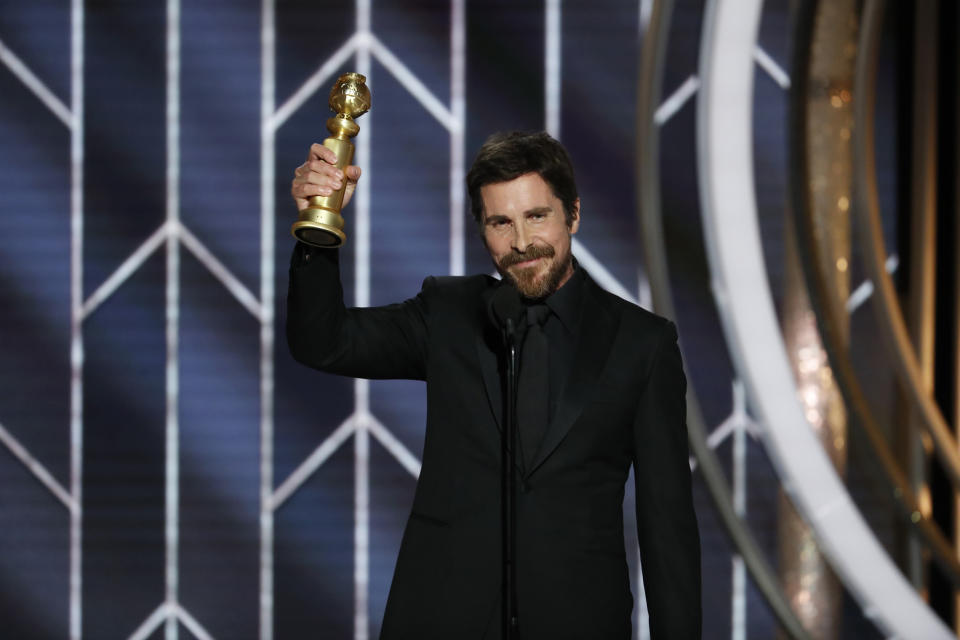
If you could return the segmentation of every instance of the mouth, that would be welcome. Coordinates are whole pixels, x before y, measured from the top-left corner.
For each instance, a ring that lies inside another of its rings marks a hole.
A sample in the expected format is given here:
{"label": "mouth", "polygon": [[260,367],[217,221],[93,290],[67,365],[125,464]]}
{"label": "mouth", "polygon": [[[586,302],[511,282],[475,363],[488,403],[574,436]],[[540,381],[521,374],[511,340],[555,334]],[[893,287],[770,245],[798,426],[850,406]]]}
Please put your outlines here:
{"label": "mouth", "polygon": [[539,257],[513,264],[512,266],[516,268],[523,269],[535,266],[543,259]]}

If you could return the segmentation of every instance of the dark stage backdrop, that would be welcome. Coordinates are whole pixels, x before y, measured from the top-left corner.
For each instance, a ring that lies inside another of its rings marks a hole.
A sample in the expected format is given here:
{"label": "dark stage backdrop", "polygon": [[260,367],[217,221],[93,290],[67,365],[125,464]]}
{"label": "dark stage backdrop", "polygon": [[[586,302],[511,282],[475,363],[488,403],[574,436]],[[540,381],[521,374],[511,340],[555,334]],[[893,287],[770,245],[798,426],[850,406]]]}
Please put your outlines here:
{"label": "dark stage backdrop", "polygon": [[[541,2],[229,0],[131,1],[6,0],[0,4],[0,543],[0,634],[8,638],[376,638],[399,544],[414,490],[425,417],[423,384],[403,381],[361,382],[319,374],[293,363],[283,339],[284,304],[294,208],[287,189],[311,142],[325,138],[326,96],[334,76],[353,69],[367,73],[374,106],[359,122],[357,162],[364,167],[363,188],[347,213],[348,244],[341,250],[347,298],[357,304],[384,304],[412,296],[428,274],[488,272],[492,269],[468,218],[461,178],[479,144],[495,129],[548,129],[570,148],[577,171],[584,211],[576,254],[597,280],[620,295],[649,305],[635,221],[635,87],[645,3],[616,0]],[[710,427],[729,426],[714,443],[724,463],[739,470],[737,485],[756,536],[773,558],[777,481],[736,388],[713,305],[702,245],[694,158],[696,79],[702,2],[683,0],[675,11],[664,85],[662,173],[669,249],[689,374],[698,387]],[[785,182],[786,93],[770,69],[787,67],[789,25],[785,0],[767,3],[760,41],[773,66],[756,75],[757,179],[773,278],[779,279]],[[702,533],[706,638],[772,637],[774,619],[738,565],[698,476],[694,487]],[[646,634],[628,482],[625,535],[634,583],[637,638]],[[854,611],[856,637],[877,635]]]}

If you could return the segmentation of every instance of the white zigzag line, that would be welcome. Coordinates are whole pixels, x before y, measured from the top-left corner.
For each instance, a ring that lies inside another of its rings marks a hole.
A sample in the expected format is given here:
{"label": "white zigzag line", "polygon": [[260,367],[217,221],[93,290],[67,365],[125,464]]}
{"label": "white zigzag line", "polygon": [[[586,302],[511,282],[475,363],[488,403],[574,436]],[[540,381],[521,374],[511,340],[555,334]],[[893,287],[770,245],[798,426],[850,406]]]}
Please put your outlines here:
{"label": "white zigzag line", "polygon": [[370,33],[369,38],[369,46],[372,53],[407,91],[439,122],[450,132],[458,131],[460,127],[460,122],[450,111],[410,70],[378,39]]}
{"label": "white zigzag line", "polygon": [[181,223],[175,220],[171,220],[161,225],[153,234],[133,252],[83,304],[81,315],[84,320],[124,284],[170,236],[176,237],[211,273],[233,296],[246,309],[258,320],[263,320],[263,308],[252,292],[231,272],[222,263],[192,232]]}
{"label": "white zigzag line", "polygon": [[128,640],[145,640],[169,617],[171,610],[170,605],[166,603],[162,603],[152,612],[130,636]]}
{"label": "white zigzag line", "polygon": [[15,457],[19,459],[36,478],[48,489],[72,512],[77,511],[77,504],[69,493],[47,470],[44,466],[31,455],[26,448],[21,445],[18,440],[0,424],[0,440],[11,452]]}
{"label": "white zigzag line", "polygon": [[182,243],[220,282],[233,296],[245,308],[256,318],[262,321],[262,306],[251,291],[210,252],[208,248],[181,223],[177,226],[179,236]]}
{"label": "white zigzag line", "polygon": [[413,477],[418,478],[419,476],[422,464],[420,460],[411,452],[393,435],[391,431],[371,415],[366,422],[367,428],[370,432],[380,443]]}
{"label": "white zigzag line", "polygon": [[[707,439],[707,446],[714,450],[738,429],[745,429],[750,436],[756,440],[759,436],[759,425],[751,418],[746,409],[745,387],[740,379],[734,379],[732,383],[733,399],[733,405],[730,415],[719,424],[710,434]],[[697,459],[690,455],[689,462],[691,472],[697,468]]]}
{"label": "white zigzag line", "polygon": [[791,85],[790,79],[788,75],[767,52],[758,45],[754,51],[754,58],[761,68],[784,90],[788,90]]}
{"label": "white zigzag line", "polygon": [[356,414],[350,416],[314,450],[308,458],[298,466],[284,482],[273,493],[268,506],[269,510],[275,511],[353,434],[357,427]]}
{"label": "white zigzag line", "polygon": [[178,603],[171,605],[171,613],[176,616],[198,640],[214,640],[209,632],[183,607]]}
{"label": "white zigzag line", "polygon": [[307,80],[273,115],[268,122],[268,130],[275,131],[285,123],[287,119],[301,107],[326,81],[357,49],[366,39],[363,34],[355,33],[329,58],[310,76]]}
{"label": "white zigzag line", "polygon": [[[691,75],[667,98],[663,101],[654,114],[654,122],[660,127],[674,116],[699,89],[701,80],[695,75]],[[759,46],[755,48],[754,57],[759,66],[782,88],[786,90],[790,88],[790,80],[788,74]]]}
{"label": "white zigzag line", "polygon": [[213,640],[211,634],[183,607],[178,603],[162,603],[152,612],[130,636],[128,640],[146,640],[163,623],[171,619],[178,619],[199,640]]}
{"label": "white zigzag line", "polygon": [[258,595],[259,640],[272,640],[274,617],[274,514],[270,506],[273,493],[274,469],[273,461],[274,443],[274,329],[273,324],[274,280],[275,164],[276,160],[275,139],[276,126],[271,123],[275,113],[275,77],[276,67],[275,44],[275,8],[272,0],[263,0],[261,4],[260,35],[261,57],[260,106],[260,296],[262,311],[259,343],[260,347],[259,387],[260,409],[259,431],[260,435],[259,583]]}
{"label": "white zigzag line", "polygon": [[70,0],[70,60],[72,125],[70,139],[70,297],[71,315],[70,362],[71,372],[70,395],[70,489],[77,508],[71,512],[69,532],[70,539],[69,556],[69,640],[80,640],[82,633],[82,534],[83,474],[83,373],[84,347],[82,327],[83,282],[83,227],[84,105],[83,97],[84,91],[83,71],[84,67],[84,0]]}
{"label": "white zigzag line", "polygon": [[638,299],[629,292],[589,250],[580,242],[575,237],[572,242],[572,250],[577,259],[596,281],[606,290],[618,296],[635,304],[638,304]]}
{"label": "white zigzag line", "polygon": [[68,107],[51,91],[39,79],[0,39],[0,62],[4,63],[16,77],[22,81],[24,85],[70,129],[74,128],[74,119]]}
{"label": "white zigzag line", "polygon": [[560,0],[547,0],[545,10],[544,66],[545,122],[545,129],[550,135],[559,140],[560,134],[562,97],[561,72],[561,28],[562,14],[560,6]]}
{"label": "white zigzag line", "polygon": [[116,291],[163,243],[170,233],[171,227],[170,223],[165,222],[118,267],[98,289],[83,303],[81,311],[81,320],[86,319],[93,311]]}
{"label": "white zigzag line", "polygon": [[269,122],[270,129],[276,130],[286,122],[323,84],[345,61],[359,49],[369,50],[393,76],[428,112],[450,132],[460,131],[462,125],[449,109],[422,83],[398,57],[375,36],[368,32],[357,32],[350,38],[329,58],[311,76],[276,112]]}
{"label": "white zigzag line", "polygon": [[[173,606],[177,601],[179,592],[180,493],[179,351],[180,339],[180,249],[178,238],[180,207],[180,0],[166,0],[166,142],[166,198],[165,211],[169,229],[166,242],[164,313],[166,356],[165,370],[164,519],[165,560],[164,565],[165,600]],[[166,640],[178,640],[178,626],[172,607],[165,626]]]}
{"label": "white zigzag line", "polygon": [[692,96],[696,93],[700,85],[699,77],[691,75],[659,106],[654,115],[654,122],[660,127],[676,114]]}
{"label": "white zigzag line", "polygon": [[[866,280],[859,285],[851,294],[846,302],[845,307],[848,313],[852,313],[863,304],[866,300],[870,298],[874,291],[874,286],[872,281]],[[892,274],[897,270],[899,262],[898,254],[890,254],[885,262],[885,267],[888,273]]]}

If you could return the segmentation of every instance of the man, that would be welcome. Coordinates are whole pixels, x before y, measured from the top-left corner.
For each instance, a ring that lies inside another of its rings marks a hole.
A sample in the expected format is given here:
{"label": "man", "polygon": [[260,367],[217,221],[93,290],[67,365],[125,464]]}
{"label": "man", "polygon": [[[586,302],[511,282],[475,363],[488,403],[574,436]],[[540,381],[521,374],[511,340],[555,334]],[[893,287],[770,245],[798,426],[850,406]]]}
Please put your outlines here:
{"label": "man", "polygon": [[[517,601],[520,639],[531,640],[630,638],[632,602],[624,547],[622,513],[624,487],[631,463],[635,469],[637,528],[652,637],[656,640],[700,637],[700,542],[692,503],[685,421],[685,381],[673,324],[602,290],[571,257],[571,238],[580,225],[580,205],[569,157],[561,145],[546,134],[509,133],[492,136],[480,150],[467,177],[471,206],[485,245],[504,281],[513,283],[542,322],[528,329],[547,341],[545,355],[534,362],[524,344],[520,367],[517,520]],[[502,412],[500,337],[489,315],[490,300],[502,283],[488,276],[427,278],[418,296],[396,305],[364,309],[344,309],[337,251],[296,246],[290,273],[287,336],[294,357],[308,366],[348,376],[426,380],[428,409],[422,469],[399,554],[382,626],[382,639],[499,638],[501,570],[500,451]],[[348,199],[360,174],[358,167],[336,170],[332,153],[315,143],[305,164],[297,169],[291,192],[301,210],[311,195],[328,195],[346,179]],[[546,374],[545,393],[524,393],[524,373],[538,368]],[[530,406],[546,421],[535,430],[523,423]]]}

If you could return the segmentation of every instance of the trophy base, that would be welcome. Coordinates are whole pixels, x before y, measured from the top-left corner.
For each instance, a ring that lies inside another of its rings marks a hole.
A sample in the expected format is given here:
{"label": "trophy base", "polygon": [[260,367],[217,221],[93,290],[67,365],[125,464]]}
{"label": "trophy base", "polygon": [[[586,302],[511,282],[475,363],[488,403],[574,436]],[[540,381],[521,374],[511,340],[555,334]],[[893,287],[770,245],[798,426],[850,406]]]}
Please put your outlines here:
{"label": "trophy base", "polygon": [[310,245],[325,248],[336,248],[345,243],[346,235],[342,230],[344,222],[342,217],[337,213],[328,210],[308,208],[300,212],[300,220],[293,224],[291,230],[292,235],[300,241]]}

